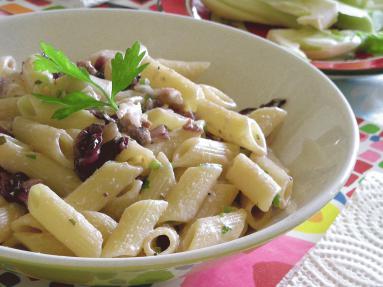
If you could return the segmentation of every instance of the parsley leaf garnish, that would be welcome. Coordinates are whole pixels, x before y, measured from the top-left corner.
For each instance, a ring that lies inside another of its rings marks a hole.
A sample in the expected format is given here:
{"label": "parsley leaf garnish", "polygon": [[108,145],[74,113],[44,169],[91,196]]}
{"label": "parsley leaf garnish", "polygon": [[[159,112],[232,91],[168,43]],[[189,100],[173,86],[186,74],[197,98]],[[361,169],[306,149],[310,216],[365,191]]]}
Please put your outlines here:
{"label": "parsley leaf garnish", "polygon": [[99,101],[81,92],[73,92],[59,98],[55,97],[47,96],[39,94],[32,94],[41,100],[46,103],[52,104],[56,104],[64,106],[64,108],[56,110],[52,116],[52,119],[56,119],[60,120],[65,118],[75,112],[79,111],[83,109],[92,108],[98,108],[108,106],[106,102]]}
{"label": "parsley leaf garnish", "polygon": [[118,106],[115,100],[116,95],[121,91],[127,88],[133,81],[145,68],[148,64],[139,65],[145,55],[145,52],[140,53],[140,46],[139,42],[135,42],[131,48],[126,50],[124,57],[121,53],[117,53],[115,57],[112,61],[112,95],[109,96],[107,92],[95,82],[92,79],[86,69],[77,67],[62,51],[58,50],[49,44],[42,42],[40,45],[43,55],[38,55],[34,63],[34,69],[37,71],[47,71],[51,73],[61,73],[81,81],[88,83],[100,91],[107,101],[101,101],[93,98],[81,92],[73,92],[63,97],[52,97],[39,94],[32,94],[45,103],[62,105],[64,107],[56,111],[52,116],[53,119],[63,119],[76,112],[85,109],[97,109],[109,107],[116,111],[118,110]]}
{"label": "parsley leaf garnish", "polygon": [[76,64],[71,61],[62,51],[56,49],[51,45],[43,42],[39,44],[44,55],[37,55],[37,58],[34,62],[34,69],[37,71],[47,71],[51,73],[62,73],[70,76],[84,82],[92,83],[92,82],[88,73],[85,69],[78,68]]}
{"label": "parsley leaf garnish", "polygon": [[124,56],[120,52],[116,53],[115,58],[111,60],[112,70],[112,99],[114,100],[117,94],[121,91],[127,88],[140,73],[147,67],[148,63],[141,65],[140,64],[145,55],[145,51],[140,54],[140,44],[136,41],[131,48],[127,49]]}

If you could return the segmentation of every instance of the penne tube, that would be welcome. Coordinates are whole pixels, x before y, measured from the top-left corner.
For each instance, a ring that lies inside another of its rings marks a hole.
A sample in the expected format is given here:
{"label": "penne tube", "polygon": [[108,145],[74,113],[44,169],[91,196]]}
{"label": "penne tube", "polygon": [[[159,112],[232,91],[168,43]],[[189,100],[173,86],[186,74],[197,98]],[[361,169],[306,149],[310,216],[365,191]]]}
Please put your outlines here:
{"label": "penne tube", "polygon": [[264,212],[269,210],[276,195],[280,193],[281,187],[275,182],[271,176],[250,159],[243,154],[241,152],[234,160],[226,175],[226,179],[235,186]]}
{"label": "penne tube", "polygon": [[280,167],[269,158],[267,156],[263,156],[259,157],[252,153],[251,159],[261,167],[266,173],[270,175],[273,179],[281,188],[281,190],[279,194],[279,198],[278,202],[277,207],[282,208],[286,208],[291,196],[293,188],[293,178],[287,174],[285,170]]}
{"label": "penne tube", "polygon": [[169,204],[168,208],[160,219],[160,222],[174,221],[179,222],[187,222],[194,218],[207,196],[209,191],[216,182],[222,171],[222,166],[215,164],[205,164],[200,166],[188,168],[182,176],[179,181],[170,191],[166,199]]}
{"label": "penne tube", "polygon": [[265,227],[270,221],[272,217],[273,213],[273,209],[269,209],[269,211],[265,212],[261,211],[256,205],[245,196],[241,193],[240,199],[240,203],[241,207],[245,210],[247,215],[246,220],[249,226],[255,230],[259,230]]}
{"label": "penne tube", "polygon": [[201,84],[202,89],[204,93],[205,98],[210,101],[214,103],[227,109],[235,109],[237,106],[234,100],[232,99],[220,90],[214,87],[207,85]]}
{"label": "penne tube", "polygon": [[251,151],[260,155],[266,154],[267,150],[265,138],[258,124],[252,119],[233,111],[228,110],[220,106],[205,99],[199,101],[197,113],[198,117],[206,121],[206,127],[208,131],[214,135],[223,139],[228,142],[236,144]]}
{"label": "penne tube", "polygon": [[164,199],[167,195],[170,190],[176,183],[175,177],[172,165],[164,154],[160,152],[157,157],[157,159],[160,165],[157,169],[152,169],[146,181],[148,187],[142,190],[139,196],[139,200],[150,199]]}
{"label": "penne tube", "polygon": [[30,251],[35,252],[54,255],[65,256],[75,256],[75,254],[48,232],[25,232],[19,231],[21,232],[15,232],[13,235],[17,241],[29,249]]}
{"label": "penne tube", "polygon": [[203,203],[196,216],[193,220],[195,219],[212,216],[216,215],[220,213],[225,212],[224,213],[231,209],[230,205],[231,206],[239,191],[235,186],[231,184],[221,183],[217,183],[210,190],[206,199]]}
{"label": "penne tube", "polygon": [[106,205],[101,211],[107,214],[116,220],[119,220],[125,209],[135,202],[139,200],[139,195],[143,182],[140,180],[136,180],[127,187],[120,193],[116,197],[109,201]]}
{"label": "penne tube", "polygon": [[210,64],[209,62],[201,61],[183,61],[175,60],[163,59],[159,58],[161,59],[156,59],[159,63],[167,67],[176,71],[176,72],[193,81],[197,79],[204,72],[209,68]]}
{"label": "penne tube", "polygon": [[2,243],[2,246],[4,246],[12,248],[18,248],[20,245],[21,244],[20,241],[15,238],[14,233],[12,233],[11,237],[10,237],[5,241]]}
{"label": "penne tube", "polygon": [[10,56],[4,56],[0,57],[0,77],[8,76],[16,72],[16,61],[14,57]]}
{"label": "penne tube", "polygon": [[35,150],[47,156],[58,163],[68,168],[73,168],[73,151],[74,139],[64,130],[55,128],[50,126],[37,123],[22,117],[17,117],[13,120],[12,131],[16,138],[29,145]]}
{"label": "penne tube", "polygon": [[102,233],[103,242],[107,242],[106,241],[117,226],[117,222],[109,216],[103,213],[94,211],[83,211],[82,213],[87,220],[98,230]]}
{"label": "penne tube", "polygon": [[0,120],[4,121],[13,119],[16,116],[20,114],[18,108],[17,103],[19,99],[19,97],[8,97],[6,98],[0,98]]}
{"label": "penne tube", "polygon": [[176,71],[165,66],[159,62],[153,59],[149,56],[146,56],[142,62],[150,64],[144,69],[141,75],[145,78],[149,79],[150,83],[153,88],[164,88],[171,87],[181,92],[184,102],[186,109],[191,110],[192,112],[196,111],[199,99],[203,98],[203,93],[201,88],[196,84],[180,74],[176,72]]}
{"label": "penne tube", "polygon": [[29,212],[13,221],[11,225],[11,228],[13,232],[40,232],[47,231]]}
{"label": "penne tube", "polygon": [[116,161],[121,162],[126,162],[134,166],[138,166],[143,168],[145,172],[146,171],[147,171],[152,161],[156,159],[155,156],[151,150],[147,148],[142,146],[135,141],[133,140],[129,140],[127,147],[123,150],[121,152],[116,158]]}
{"label": "penne tube", "polygon": [[167,201],[157,200],[143,200],[135,203],[125,210],[116,228],[111,234],[104,247],[102,253],[102,257],[137,256],[142,249],[143,243],[145,239],[151,232],[168,205]]}
{"label": "penne tube", "polygon": [[25,213],[25,209],[19,205],[15,203],[10,203],[6,205],[1,207],[0,208],[0,243],[4,242],[10,238],[12,234],[11,226],[12,222],[21,216]]}
{"label": "penne tube", "polygon": [[156,127],[162,124],[166,126],[166,128],[170,130],[174,130],[180,128],[186,124],[190,119],[181,115],[176,113],[173,111],[169,109],[159,108],[155,108],[150,110],[145,113],[148,117],[148,119],[152,124],[153,127]]}
{"label": "penne tube", "polygon": [[50,232],[56,239],[62,243],[77,256],[86,257],[100,257],[101,253],[101,247],[103,242],[101,233],[91,224],[87,221],[85,217],[62,199],[48,187],[42,184],[33,185],[30,190],[28,198],[28,208],[32,216]]}
{"label": "penne tube", "polygon": [[200,218],[194,222],[181,240],[180,250],[182,251],[193,250],[215,245],[233,240],[239,238],[246,227],[246,212],[242,209],[240,209],[232,212],[210,217]]}
{"label": "penne tube", "polygon": [[149,233],[149,234],[145,239],[143,245],[143,250],[146,256],[150,256],[170,254],[176,252],[179,246],[180,241],[179,236],[175,229],[167,226],[161,226],[163,227],[158,227]]}
{"label": "penne tube", "polygon": [[287,115],[286,111],[280,108],[276,107],[263,107],[265,108],[261,108],[257,109],[249,114],[248,116],[256,121],[262,130],[262,131],[265,136],[266,137],[270,135],[272,131],[276,129],[277,127],[281,125]]}
{"label": "penne tube", "polygon": [[240,149],[239,146],[233,144],[221,142],[203,138],[198,138],[194,137],[196,138],[191,138],[185,141],[175,150],[172,161],[173,168],[184,167],[188,167],[195,166],[206,163],[216,163],[225,166],[238,154]]}
{"label": "penne tube", "polygon": [[132,166],[127,163],[121,163],[110,161],[108,161],[91,176],[70,194],[65,199],[65,201],[77,210],[98,211],[105,207],[107,203],[117,196],[121,191],[134,181],[135,178],[142,172],[142,168]]}
{"label": "penne tube", "polygon": [[179,145],[180,145],[186,140],[190,138],[196,137],[200,137],[202,133],[202,129],[201,131],[194,131],[186,130],[182,128],[173,131],[169,133],[169,135],[170,139],[168,140],[148,145],[147,148],[150,149],[156,156],[159,152],[163,152],[166,156],[168,158],[172,158],[175,151]]}
{"label": "penne tube", "polygon": [[46,184],[54,189],[61,196],[65,196],[77,188],[81,182],[74,171],[61,165],[41,153],[34,152],[26,145],[9,136],[0,133],[0,137],[4,138],[4,143],[0,145],[0,166],[12,173],[21,172],[27,174],[30,178],[41,179]]}

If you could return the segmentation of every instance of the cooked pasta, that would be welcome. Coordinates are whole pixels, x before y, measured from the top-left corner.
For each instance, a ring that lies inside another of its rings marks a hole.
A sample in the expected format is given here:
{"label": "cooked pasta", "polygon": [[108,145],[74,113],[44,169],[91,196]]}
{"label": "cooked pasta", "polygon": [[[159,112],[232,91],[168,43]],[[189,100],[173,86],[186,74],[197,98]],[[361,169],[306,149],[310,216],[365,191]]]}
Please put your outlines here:
{"label": "cooked pasta", "polygon": [[55,238],[61,242],[77,256],[88,257],[100,257],[101,253],[101,248],[103,240],[100,232],[91,224],[87,221],[85,217],[62,199],[48,187],[42,184],[37,184],[32,187],[29,193],[28,202],[28,209],[32,216],[52,234]]}
{"label": "cooked pasta", "polygon": [[186,234],[181,240],[181,250],[192,250],[210,246],[229,241],[238,238],[246,227],[246,212],[242,209],[216,216],[201,218],[194,222]]}
{"label": "cooked pasta", "polygon": [[166,209],[168,205],[167,201],[159,200],[143,200],[133,204],[124,211],[118,224],[106,242],[102,252],[102,257],[137,256],[141,250],[145,239],[153,229],[160,217]]}
{"label": "cooked pasta", "polygon": [[[179,236],[175,229],[168,226],[162,226],[152,230],[149,234],[145,239],[143,245],[143,249],[146,255],[149,256],[162,254],[162,255],[166,254],[170,254],[176,252],[180,242]],[[161,241],[162,238],[162,243]]]}
{"label": "cooked pasta", "polygon": [[238,113],[236,101],[217,87],[194,81],[210,67],[208,62],[190,62],[152,58],[144,47],[137,42],[125,51],[102,50],[74,63],[66,55],[47,43],[41,43],[41,53],[32,55],[22,62],[22,72],[17,70],[17,61],[11,56],[0,57],[0,245],[36,252],[64,256],[116,258],[120,257],[157,256],[201,248],[234,240],[249,233],[248,226],[255,231],[271,224],[276,209],[287,208],[292,195],[293,180],[288,170],[266,144],[271,141],[286,118],[287,112],[273,103],[266,104],[257,109],[247,108]]}

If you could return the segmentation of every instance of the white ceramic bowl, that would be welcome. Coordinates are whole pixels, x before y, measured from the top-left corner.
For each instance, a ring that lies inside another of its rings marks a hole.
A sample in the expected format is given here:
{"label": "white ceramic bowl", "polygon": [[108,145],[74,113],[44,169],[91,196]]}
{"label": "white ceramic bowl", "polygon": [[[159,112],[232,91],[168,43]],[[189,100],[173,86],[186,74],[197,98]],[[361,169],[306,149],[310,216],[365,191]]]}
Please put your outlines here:
{"label": "white ceramic bowl", "polygon": [[317,211],[334,196],[351,171],[355,160],[358,144],[358,132],[356,122],[350,107],[338,89],[320,72],[307,63],[297,58],[273,44],[249,34],[224,26],[177,16],[153,13],[116,10],[68,10],[57,12],[9,17],[0,20],[0,55],[14,55],[18,61],[37,51],[40,41],[51,42],[76,60],[102,48],[124,49],[136,40],[140,40],[153,56],[174,59],[211,61],[212,66],[200,81],[217,86],[238,101],[240,107],[257,106],[276,97],[287,99],[288,117],[272,145],[275,152],[290,169],[295,181],[292,207],[277,216],[272,225],[260,231],[231,242],[199,250],[155,257],[104,259],[75,258],[53,256],[0,247],[0,267],[26,274],[30,276],[58,281],[96,285],[139,284],[154,282],[181,276],[190,270],[192,264],[253,248],[298,225]]}

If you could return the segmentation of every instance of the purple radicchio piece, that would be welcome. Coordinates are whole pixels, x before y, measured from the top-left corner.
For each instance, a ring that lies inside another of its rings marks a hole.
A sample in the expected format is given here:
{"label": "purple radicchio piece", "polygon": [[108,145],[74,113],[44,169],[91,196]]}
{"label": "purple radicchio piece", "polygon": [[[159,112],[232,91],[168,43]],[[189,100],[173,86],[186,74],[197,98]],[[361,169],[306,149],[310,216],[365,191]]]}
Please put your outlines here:
{"label": "purple radicchio piece", "polygon": [[106,162],[114,159],[121,151],[127,147],[129,138],[125,137],[114,138],[114,139],[103,144],[103,136],[104,126],[96,124],[93,124],[81,131],[76,140],[74,149],[75,161],[74,160],[75,170],[80,179],[84,181]]}
{"label": "purple radicchio piece", "polygon": [[6,201],[11,202],[16,202],[22,205],[26,206],[29,192],[31,187],[36,184],[43,182],[38,179],[31,179],[25,174],[20,172],[13,174],[1,168],[0,169],[0,194]]}

